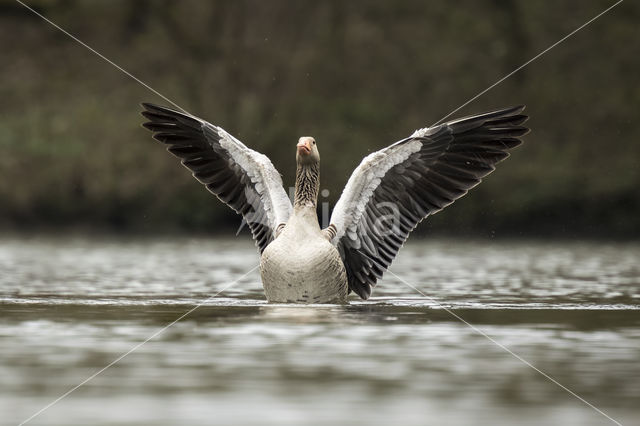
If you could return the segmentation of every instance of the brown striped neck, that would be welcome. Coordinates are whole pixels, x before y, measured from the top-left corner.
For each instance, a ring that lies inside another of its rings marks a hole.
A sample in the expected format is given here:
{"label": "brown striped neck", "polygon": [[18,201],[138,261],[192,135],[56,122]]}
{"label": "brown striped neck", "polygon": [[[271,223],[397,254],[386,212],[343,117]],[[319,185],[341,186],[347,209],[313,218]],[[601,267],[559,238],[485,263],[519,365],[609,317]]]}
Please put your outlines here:
{"label": "brown striped neck", "polygon": [[315,211],[319,190],[319,162],[314,162],[309,164],[298,164],[296,172],[295,192],[294,201],[294,208],[305,207],[312,207]]}

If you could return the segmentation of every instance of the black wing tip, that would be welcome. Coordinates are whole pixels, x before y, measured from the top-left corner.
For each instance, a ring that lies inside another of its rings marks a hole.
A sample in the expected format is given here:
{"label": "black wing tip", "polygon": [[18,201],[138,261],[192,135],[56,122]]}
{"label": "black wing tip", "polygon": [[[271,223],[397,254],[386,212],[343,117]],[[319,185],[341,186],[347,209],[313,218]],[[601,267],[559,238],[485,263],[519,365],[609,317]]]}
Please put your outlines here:
{"label": "black wing tip", "polygon": [[167,111],[165,107],[158,105],[145,102],[140,103],[143,109],[140,113],[143,117],[149,121],[142,124],[142,127],[154,131],[151,127],[155,123],[164,121],[162,115],[166,115]]}
{"label": "black wing tip", "polygon": [[153,121],[148,121],[150,122],[145,122],[140,125],[147,130],[154,131],[156,122],[155,124]]}
{"label": "black wing tip", "polygon": [[518,114],[522,112],[526,107],[526,105],[524,104],[519,104],[521,105],[517,105],[505,108],[504,110],[507,111],[506,114],[511,115]]}
{"label": "black wing tip", "polygon": [[507,134],[510,136],[519,137],[527,133],[531,130],[527,126],[518,125],[512,124],[514,125],[508,125],[497,127],[488,127],[489,131],[497,135],[503,134]]}
{"label": "black wing tip", "polygon": [[512,106],[491,111],[481,114],[478,116],[489,115],[499,117],[505,117],[517,115],[521,114],[525,109],[527,105],[522,104],[518,105]]}
{"label": "black wing tip", "polygon": [[165,130],[161,127],[173,125],[180,127],[193,129],[199,131],[204,121],[186,112],[179,111],[168,107],[147,102],[139,103],[143,108],[140,114],[148,120],[148,122],[142,124],[143,127],[154,132]]}
{"label": "black wing tip", "polygon": [[518,137],[524,136],[531,132],[531,128],[522,125],[525,123],[531,118],[527,115],[522,113],[526,107],[525,105],[521,105],[514,108],[514,112],[507,115],[510,120],[511,124],[511,128],[518,132]]}
{"label": "black wing tip", "polygon": [[367,283],[358,282],[358,285],[354,287],[351,287],[351,290],[355,292],[362,300],[367,300],[369,299],[371,295],[372,289],[371,285]]}
{"label": "black wing tip", "polygon": [[517,105],[513,106],[499,109],[471,115],[462,117],[445,123],[451,125],[465,122],[485,120],[486,121],[493,119],[515,116],[519,115],[523,112],[526,107],[525,105]]}
{"label": "black wing tip", "polygon": [[521,125],[529,119],[529,116],[522,113],[526,107],[525,105],[518,105],[464,117],[445,123],[443,125],[455,134],[471,133],[476,131],[481,128],[498,133],[511,133],[512,136],[520,137],[530,132],[528,127]]}
{"label": "black wing tip", "polygon": [[145,116],[145,113],[166,113],[172,111],[172,110],[164,106],[151,103],[147,102],[143,102],[139,104],[143,109],[144,110],[140,113]]}
{"label": "black wing tip", "polygon": [[529,116],[521,113],[527,108],[525,104],[520,105],[509,107],[502,110],[503,114],[499,116],[508,119],[511,124],[511,128],[519,132],[518,136],[523,136],[529,133],[531,129],[527,127],[521,125],[528,121]]}
{"label": "black wing tip", "polygon": [[146,110],[150,112],[180,112],[165,106],[152,103],[148,102],[143,102],[139,104]]}
{"label": "black wing tip", "polygon": [[156,116],[154,117],[162,116],[165,118],[169,117],[174,118],[179,117],[192,119],[193,118],[190,114],[183,110],[181,111],[169,107],[148,102],[143,102],[139,104],[142,106],[143,110],[141,114],[147,118],[151,118],[147,114]]}
{"label": "black wing tip", "polygon": [[485,119],[489,120],[499,118],[519,118],[526,117],[525,120],[528,119],[528,115],[521,114],[525,109],[527,105],[521,104],[522,105],[517,105],[503,108],[479,114],[468,118],[474,118]]}
{"label": "black wing tip", "polygon": [[526,109],[526,105],[523,104],[509,108],[510,112],[505,115],[510,118],[514,126],[512,127],[517,127],[524,131],[519,136],[523,136],[529,133],[531,129],[527,127],[521,125],[528,121],[530,117],[526,114],[521,113]]}

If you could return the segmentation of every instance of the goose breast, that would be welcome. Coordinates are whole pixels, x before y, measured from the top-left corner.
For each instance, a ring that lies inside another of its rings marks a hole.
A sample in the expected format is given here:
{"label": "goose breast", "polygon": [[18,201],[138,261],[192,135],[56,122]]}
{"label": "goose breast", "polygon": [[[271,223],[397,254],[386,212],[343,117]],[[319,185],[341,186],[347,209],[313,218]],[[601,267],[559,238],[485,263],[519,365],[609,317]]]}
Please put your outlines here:
{"label": "goose breast", "polygon": [[314,226],[309,226],[305,220],[299,221],[295,214],[282,232],[275,240],[268,245],[262,255],[260,264],[261,276],[267,300],[271,302],[286,303],[345,303],[348,292],[348,284],[346,272],[338,250],[322,234],[317,224],[317,218]]}

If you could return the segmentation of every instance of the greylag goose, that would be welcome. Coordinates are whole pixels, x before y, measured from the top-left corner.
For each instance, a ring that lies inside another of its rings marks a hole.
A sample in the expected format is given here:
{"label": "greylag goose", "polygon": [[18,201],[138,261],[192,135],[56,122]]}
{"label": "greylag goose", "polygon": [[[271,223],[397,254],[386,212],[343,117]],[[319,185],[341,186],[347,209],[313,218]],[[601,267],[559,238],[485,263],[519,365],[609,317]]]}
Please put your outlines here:
{"label": "greylag goose", "polygon": [[247,223],[261,255],[260,270],[266,297],[269,302],[324,303],[346,303],[348,293],[353,292],[363,299],[368,299],[374,286],[389,266],[413,229],[426,217],[443,209],[465,194],[495,169],[495,165],[509,156],[508,150],[517,146],[528,129],[522,125],[528,117],[522,114],[524,105],[462,118],[416,131],[410,136],[365,157],[350,177],[331,215],[330,226],[320,229],[316,210],[319,187],[319,151],[314,137],[300,137],[296,149],[296,179],[293,206],[284,189],[281,178],[268,157],[250,149],[223,129],[194,116],[145,102],[142,116],[150,120],[142,125],[152,131],[155,139],[167,145],[167,150],[178,158],[206,188],[243,217]]}

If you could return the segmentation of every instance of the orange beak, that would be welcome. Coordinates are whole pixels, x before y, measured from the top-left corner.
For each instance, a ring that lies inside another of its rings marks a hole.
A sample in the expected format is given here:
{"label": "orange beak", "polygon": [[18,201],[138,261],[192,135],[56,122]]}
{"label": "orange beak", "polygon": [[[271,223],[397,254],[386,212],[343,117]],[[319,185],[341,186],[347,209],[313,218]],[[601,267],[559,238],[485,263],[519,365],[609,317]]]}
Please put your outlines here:
{"label": "orange beak", "polygon": [[309,155],[311,152],[311,148],[310,144],[309,139],[303,139],[298,142],[297,147],[297,151],[299,155]]}

